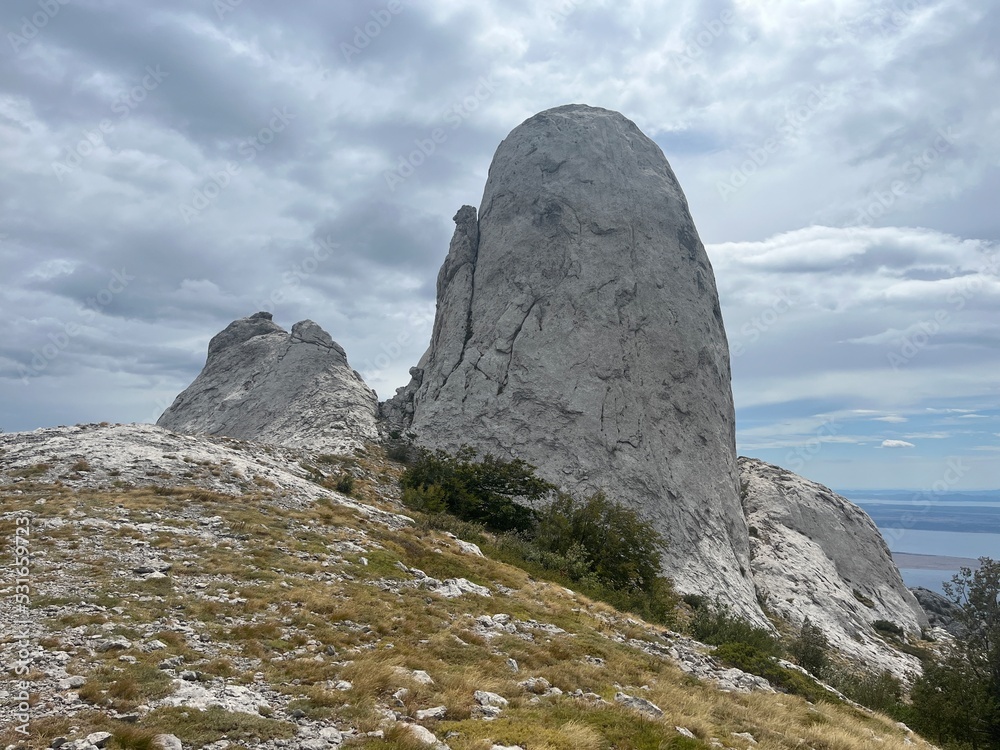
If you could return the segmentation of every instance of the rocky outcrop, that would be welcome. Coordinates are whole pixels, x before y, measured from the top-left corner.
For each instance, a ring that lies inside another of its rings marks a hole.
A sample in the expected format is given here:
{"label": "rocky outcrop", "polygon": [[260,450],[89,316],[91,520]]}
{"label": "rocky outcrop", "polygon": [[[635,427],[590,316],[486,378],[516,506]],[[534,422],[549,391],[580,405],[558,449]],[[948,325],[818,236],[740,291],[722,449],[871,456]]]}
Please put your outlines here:
{"label": "rocky outcrop", "polygon": [[902,677],[908,670],[919,671],[918,660],[891,649],[872,624],[879,620],[890,622],[917,637],[928,621],[916,600],[904,584],[887,546],[874,523],[863,510],[826,487],[758,459],[739,458],[743,502],[749,526],[753,576],[759,593],[770,610],[795,625],[807,618],[821,628],[833,647],[876,668],[889,669]]}
{"label": "rocky outcrop", "polygon": [[294,324],[290,334],[273,322],[271,313],[261,312],[234,322],[210,341],[205,367],[191,385],[181,393],[157,421],[157,425],[180,432],[218,435],[334,453],[348,453],[376,437],[377,396],[349,365],[344,351],[320,326],[308,320]]}
{"label": "rocky outcrop", "polygon": [[952,601],[939,593],[922,587],[915,587],[910,590],[927,616],[931,627],[939,627],[955,636],[965,635],[966,629],[961,621],[962,609]]}
{"label": "rocky outcrop", "polygon": [[495,454],[530,461],[544,478],[578,494],[603,490],[610,498],[639,510],[669,541],[663,566],[683,590],[717,595],[743,614],[763,623],[750,579],[747,534],[738,495],[728,348],[712,269],[691,217],[682,191],[661,150],[630,121],[614,111],[571,104],[539,113],[515,129],[499,146],[491,166],[479,214],[469,205],[458,211],[454,238],[438,278],[438,305],[431,346],[413,372],[413,381],[382,408],[395,425],[411,428],[422,445],[452,449],[466,443]]}

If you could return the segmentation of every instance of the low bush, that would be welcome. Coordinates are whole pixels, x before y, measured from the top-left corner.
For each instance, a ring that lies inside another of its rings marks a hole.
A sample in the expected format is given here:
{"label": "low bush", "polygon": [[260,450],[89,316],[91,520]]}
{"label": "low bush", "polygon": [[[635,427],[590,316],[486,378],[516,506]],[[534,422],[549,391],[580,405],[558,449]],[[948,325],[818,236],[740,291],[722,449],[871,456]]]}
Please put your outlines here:
{"label": "low bush", "polygon": [[697,639],[710,645],[720,646],[724,644],[742,644],[752,647],[755,653],[761,653],[770,656],[779,656],[782,650],[780,642],[769,630],[755,626],[731,613],[727,607],[716,602],[714,606],[706,604],[697,609],[690,625],[691,634]]}
{"label": "low bush", "polygon": [[860,673],[840,670],[827,675],[827,682],[850,699],[873,710],[882,712],[899,720],[906,720],[905,706],[902,702],[903,692],[902,682],[889,671]]}
{"label": "low bush", "polygon": [[896,624],[886,620],[880,619],[873,622],[872,626],[875,630],[884,635],[894,636],[900,638],[904,636],[904,632],[903,628]]}
{"label": "low bush", "polygon": [[829,643],[821,629],[806,618],[801,627],[798,635],[789,645],[789,653],[798,665],[804,668],[817,677],[822,677],[826,671],[828,664]]}
{"label": "low bush", "polygon": [[722,644],[716,648],[713,655],[722,662],[752,674],[765,678],[775,687],[790,693],[801,696],[812,702],[837,700],[835,696],[812,679],[798,671],[785,667],[778,663],[775,656],[751,644],[742,642],[731,642]]}
{"label": "low bush", "polygon": [[533,531],[539,515],[529,506],[553,494],[554,486],[536,477],[532,466],[520,460],[507,461],[488,455],[478,461],[475,449],[463,447],[455,456],[441,450],[434,452],[422,450],[420,456],[404,471],[401,481],[404,491],[403,499],[410,507],[427,512],[440,512],[444,510],[464,520],[481,523],[490,530],[499,532],[514,531]]}
{"label": "low bush", "polygon": [[666,544],[651,523],[642,519],[635,511],[610,501],[601,492],[581,501],[562,492],[541,514],[534,541],[540,549],[586,566],[604,584],[617,590],[652,592],[660,575],[660,558]]}
{"label": "low bush", "polygon": [[[661,623],[672,625],[677,602],[671,582],[660,574],[660,555],[666,544],[650,522],[645,521],[634,511],[612,501],[600,492],[582,501],[555,490],[554,486],[535,476],[533,467],[520,460],[507,461],[489,455],[478,461],[476,451],[464,447],[455,456],[442,451],[421,451],[420,457],[411,463],[402,475],[403,503],[409,508],[427,514],[431,522],[444,529],[444,517],[456,517],[459,523],[473,524],[474,533],[489,531],[497,534],[495,541],[485,543],[487,553],[539,575],[576,588],[593,597]],[[544,510],[535,510],[531,505],[544,505]]]}

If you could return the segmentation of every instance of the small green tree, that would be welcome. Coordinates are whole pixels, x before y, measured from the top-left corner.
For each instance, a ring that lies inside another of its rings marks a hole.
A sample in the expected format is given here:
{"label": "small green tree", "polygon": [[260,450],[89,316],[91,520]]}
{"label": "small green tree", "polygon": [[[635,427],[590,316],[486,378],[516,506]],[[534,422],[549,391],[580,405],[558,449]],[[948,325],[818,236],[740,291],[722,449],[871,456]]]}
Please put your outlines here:
{"label": "small green tree", "polygon": [[826,670],[828,663],[829,642],[820,628],[812,623],[808,617],[804,621],[797,636],[789,646],[789,653],[795,660],[797,664],[818,677],[823,675]]}
{"label": "small green tree", "polygon": [[945,593],[963,609],[959,617],[966,630],[942,655],[926,664],[923,675],[917,680],[911,692],[913,708],[912,723],[923,732],[943,743],[949,741],[966,744],[976,750],[980,748],[1000,749],[1000,562],[982,556],[978,569],[963,568],[944,587]]}

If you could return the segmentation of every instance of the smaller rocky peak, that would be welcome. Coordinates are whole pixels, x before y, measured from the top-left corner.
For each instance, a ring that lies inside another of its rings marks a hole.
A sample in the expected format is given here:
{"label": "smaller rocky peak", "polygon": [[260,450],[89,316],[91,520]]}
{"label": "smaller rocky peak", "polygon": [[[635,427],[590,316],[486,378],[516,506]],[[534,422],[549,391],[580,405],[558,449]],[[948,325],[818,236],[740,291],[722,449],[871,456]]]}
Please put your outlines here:
{"label": "smaller rocky peak", "polygon": [[376,423],[377,397],[348,362],[344,349],[322,328],[310,319],[297,322],[289,333],[272,322],[271,313],[261,312],[233,322],[212,339],[204,368],[197,378],[177,397],[156,424],[183,433],[218,435],[332,453],[349,453],[378,436]]}
{"label": "smaller rocky peak", "polygon": [[291,344],[310,344],[338,353],[346,365],[347,359],[345,350],[321,327],[313,321],[306,319],[293,325],[291,332]]}
{"label": "smaller rocky peak", "polygon": [[273,322],[271,313],[262,311],[245,318],[238,319],[229,324],[226,328],[211,339],[208,351],[209,358],[230,347],[241,344],[255,337],[277,333],[286,334],[285,330]]}
{"label": "smaller rocky peak", "polygon": [[453,218],[456,226],[446,259],[439,273],[438,282],[439,289],[454,277],[455,270],[466,264],[475,264],[479,241],[479,230],[476,208],[468,205],[463,205]]}
{"label": "smaller rocky peak", "polygon": [[919,667],[915,659],[890,648],[872,627],[877,620],[890,621],[912,635],[919,635],[928,620],[916,599],[906,587],[877,526],[863,510],[829,488],[761,460],[741,457],[739,461],[742,498],[750,536],[751,567],[757,592],[773,613],[798,627],[807,617],[842,654],[879,669],[887,669],[902,677]]}

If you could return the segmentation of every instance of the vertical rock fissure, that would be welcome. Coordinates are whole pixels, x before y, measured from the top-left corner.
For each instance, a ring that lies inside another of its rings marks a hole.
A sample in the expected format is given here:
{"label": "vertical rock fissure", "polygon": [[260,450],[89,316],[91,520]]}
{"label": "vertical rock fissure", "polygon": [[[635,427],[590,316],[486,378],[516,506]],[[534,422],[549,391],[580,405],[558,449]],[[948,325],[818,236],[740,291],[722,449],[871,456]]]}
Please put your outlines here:
{"label": "vertical rock fissure", "polygon": [[525,323],[538,303],[539,299],[535,298],[531,303],[522,319],[513,332],[510,342],[510,348],[507,361],[502,378],[498,386],[497,393],[498,396],[502,394],[506,387],[508,382],[510,368],[513,361],[516,343],[517,339],[523,328]]}

